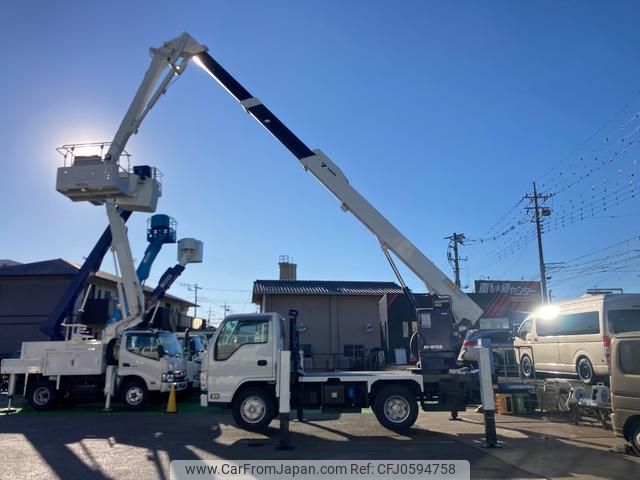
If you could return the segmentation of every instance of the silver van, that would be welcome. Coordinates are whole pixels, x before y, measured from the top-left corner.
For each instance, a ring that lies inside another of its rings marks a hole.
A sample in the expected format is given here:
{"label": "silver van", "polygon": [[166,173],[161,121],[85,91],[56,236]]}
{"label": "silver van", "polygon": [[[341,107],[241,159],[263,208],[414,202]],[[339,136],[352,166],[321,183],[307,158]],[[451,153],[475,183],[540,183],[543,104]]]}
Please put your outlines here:
{"label": "silver van", "polygon": [[586,384],[594,384],[598,378],[609,377],[609,366],[611,338],[625,332],[640,332],[640,294],[598,294],[542,306],[527,317],[520,326],[514,340],[517,359],[524,377],[532,377],[534,371],[553,374],[576,375]]}
{"label": "silver van", "polygon": [[629,333],[620,335],[613,339],[611,347],[612,356],[611,371],[611,403],[613,412],[611,416],[612,424],[615,434],[626,439],[631,445],[636,454],[640,456],[640,333]]}

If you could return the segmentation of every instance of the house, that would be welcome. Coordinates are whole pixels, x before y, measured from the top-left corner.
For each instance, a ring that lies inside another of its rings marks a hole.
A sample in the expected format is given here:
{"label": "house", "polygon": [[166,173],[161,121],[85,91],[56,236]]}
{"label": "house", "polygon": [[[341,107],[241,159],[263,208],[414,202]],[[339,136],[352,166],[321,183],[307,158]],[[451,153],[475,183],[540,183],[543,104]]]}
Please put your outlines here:
{"label": "house", "polygon": [[301,349],[305,352],[305,364],[307,368],[320,369],[355,368],[362,361],[381,349],[381,339],[378,303],[385,294],[402,294],[402,288],[393,282],[359,281],[262,280],[256,280],[253,285],[252,302],[259,306],[261,312],[278,312],[287,320],[289,310],[294,309],[298,311],[297,327]]}
{"label": "house", "polygon": [[[45,261],[0,267],[0,357],[6,357],[19,350],[23,341],[35,341],[48,339],[40,330],[80,267],[78,264],[59,258]],[[88,325],[97,335],[117,304],[117,276],[104,272],[98,272],[89,282],[89,295],[84,294],[79,296],[73,312],[77,312],[87,296],[84,313],[73,320]],[[168,294],[163,297],[155,317],[164,328],[180,329],[191,326],[191,317],[187,316],[188,308],[195,306],[192,302]],[[149,295],[153,289],[149,287],[144,287],[145,294]]]}

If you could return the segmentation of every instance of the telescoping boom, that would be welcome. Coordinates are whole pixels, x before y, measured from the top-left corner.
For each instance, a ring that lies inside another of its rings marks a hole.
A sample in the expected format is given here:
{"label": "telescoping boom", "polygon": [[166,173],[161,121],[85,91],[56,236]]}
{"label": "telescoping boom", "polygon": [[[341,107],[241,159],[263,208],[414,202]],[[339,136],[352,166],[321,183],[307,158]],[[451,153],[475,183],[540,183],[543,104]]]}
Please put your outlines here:
{"label": "telescoping boom", "polygon": [[456,322],[464,321],[474,322],[482,315],[482,310],[406,237],[355,189],[338,166],[319,149],[312,150],[258,99],[247,90],[205,50],[193,56],[194,61],[223,86],[245,109],[249,113],[293,154],[307,170],[341,202],[341,208],[352,213],[360,222],[376,236],[385,251],[390,250],[419,278],[423,281],[429,292],[439,295],[451,296],[452,310]]}

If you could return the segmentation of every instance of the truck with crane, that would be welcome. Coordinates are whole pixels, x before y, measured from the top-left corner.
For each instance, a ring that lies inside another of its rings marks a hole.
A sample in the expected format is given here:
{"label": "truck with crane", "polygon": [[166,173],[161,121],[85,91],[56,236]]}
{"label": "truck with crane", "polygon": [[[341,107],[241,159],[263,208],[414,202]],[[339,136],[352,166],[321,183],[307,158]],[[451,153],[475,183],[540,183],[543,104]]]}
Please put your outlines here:
{"label": "truck with crane", "polygon": [[[187,389],[186,363],[175,333],[147,328],[145,317],[188,264],[202,261],[202,242],[194,239],[182,239],[178,245],[178,264],[165,272],[149,303],[146,303],[140,279],[134,265],[125,223],[132,211],[154,212],[161,193],[161,176],[158,170],[147,165],[130,167],[124,163],[130,159],[124,148],[128,139],[137,129],[146,112],[143,104],[147,99],[147,84],[154,81],[153,75],[149,74],[116,133],[113,142],[99,145],[101,149],[108,147],[106,155],[78,155],[88,145],[66,145],[61,148],[66,164],[57,171],[56,189],[73,201],[85,201],[105,206],[109,227],[101,237],[81,275],[73,280],[44,328],[53,340],[22,343],[20,358],[2,360],[0,371],[9,375],[8,396],[12,400],[18,386],[35,410],[45,410],[54,406],[60,398],[104,391],[105,409],[110,410],[112,397],[117,394],[129,409],[138,410],[145,406],[151,393]],[[90,275],[96,271],[110,244],[115,259],[119,310],[97,338],[88,333],[84,325],[77,323],[63,323]],[[155,243],[147,260],[151,260],[166,238]],[[56,338],[58,328],[67,328],[63,340]],[[145,276],[148,265],[143,260]]]}
{"label": "truck with crane", "polygon": [[[81,181],[70,182],[76,187],[63,192],[74,200],[104,201],[111,221],[117,227],[118,221],[112,198],[123,198],[121,208],[137,207],[143,197],[150,199],[149,191],[131,195],[131,187],[154,177],[152,172],[134,172],[134,178],[117,181],[122,175],[114,165],[130,136],[137,131],[141,121],[176,78],[182,75],[191,59],[200,66],[240,102],[241,106],[286,147],[313,176],[337,198],[343,211],[352,213],[376,238],[411,303],[415,306],[412,295],[394,261],[392,254],[401,260],[425,285],[431,295],[430,308],[416,308],[416,330],[411,341],[413,354],[418,361],[416,369],[401,371],[350,372],[305,372],[298,358],[295,323],[296,313],[291,311],[288,339],[284,319],[277,313],[231,315],[220,325],[209,345],[201,373],[201,404],[230,406],[239,427],[256,431],[264,430],[279,410],[282,420],[293,405],[301,416],[304,408],[321,408],[326,411],[357,411],[371,406],[381,424],[392,430],[401,431],[411,427],[417,418],[419,404],[424,411],[450,411],[453,417],[464,408],[470,375],[455,370],[456,357],[464,332],[482,315],[482,310],[352,186],[342,170],[320,150],[311,150],[259,100],[251,94],[208,53],[208,49],[186,33],[151,50],[151,63],[107,154],[93,159],[105,186],[91,184],[89,196]],[[131,281],[130,290],[135,291],[135,271],[123,271],[123,278]],[[124,228],[116,228],[118,241],[126,243]],[[64,182],[64,171],[59,171],[59,185]]]}

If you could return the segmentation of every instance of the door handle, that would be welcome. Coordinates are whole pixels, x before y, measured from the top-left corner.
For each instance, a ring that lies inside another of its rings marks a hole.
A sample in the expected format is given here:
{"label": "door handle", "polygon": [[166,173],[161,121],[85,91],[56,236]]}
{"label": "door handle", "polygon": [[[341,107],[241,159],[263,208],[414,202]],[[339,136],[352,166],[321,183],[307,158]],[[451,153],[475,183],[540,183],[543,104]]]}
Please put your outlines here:
{"label": "door handle", "polygon": [[122,366],[125,367],[130,367],[130,364],[128,363],[123,363]]}
{"label": "door handle", "polygon": [[267,360],[261,359],[263,360],[258,360],[257,363],[258,366],[266,366],[267,364]]}

